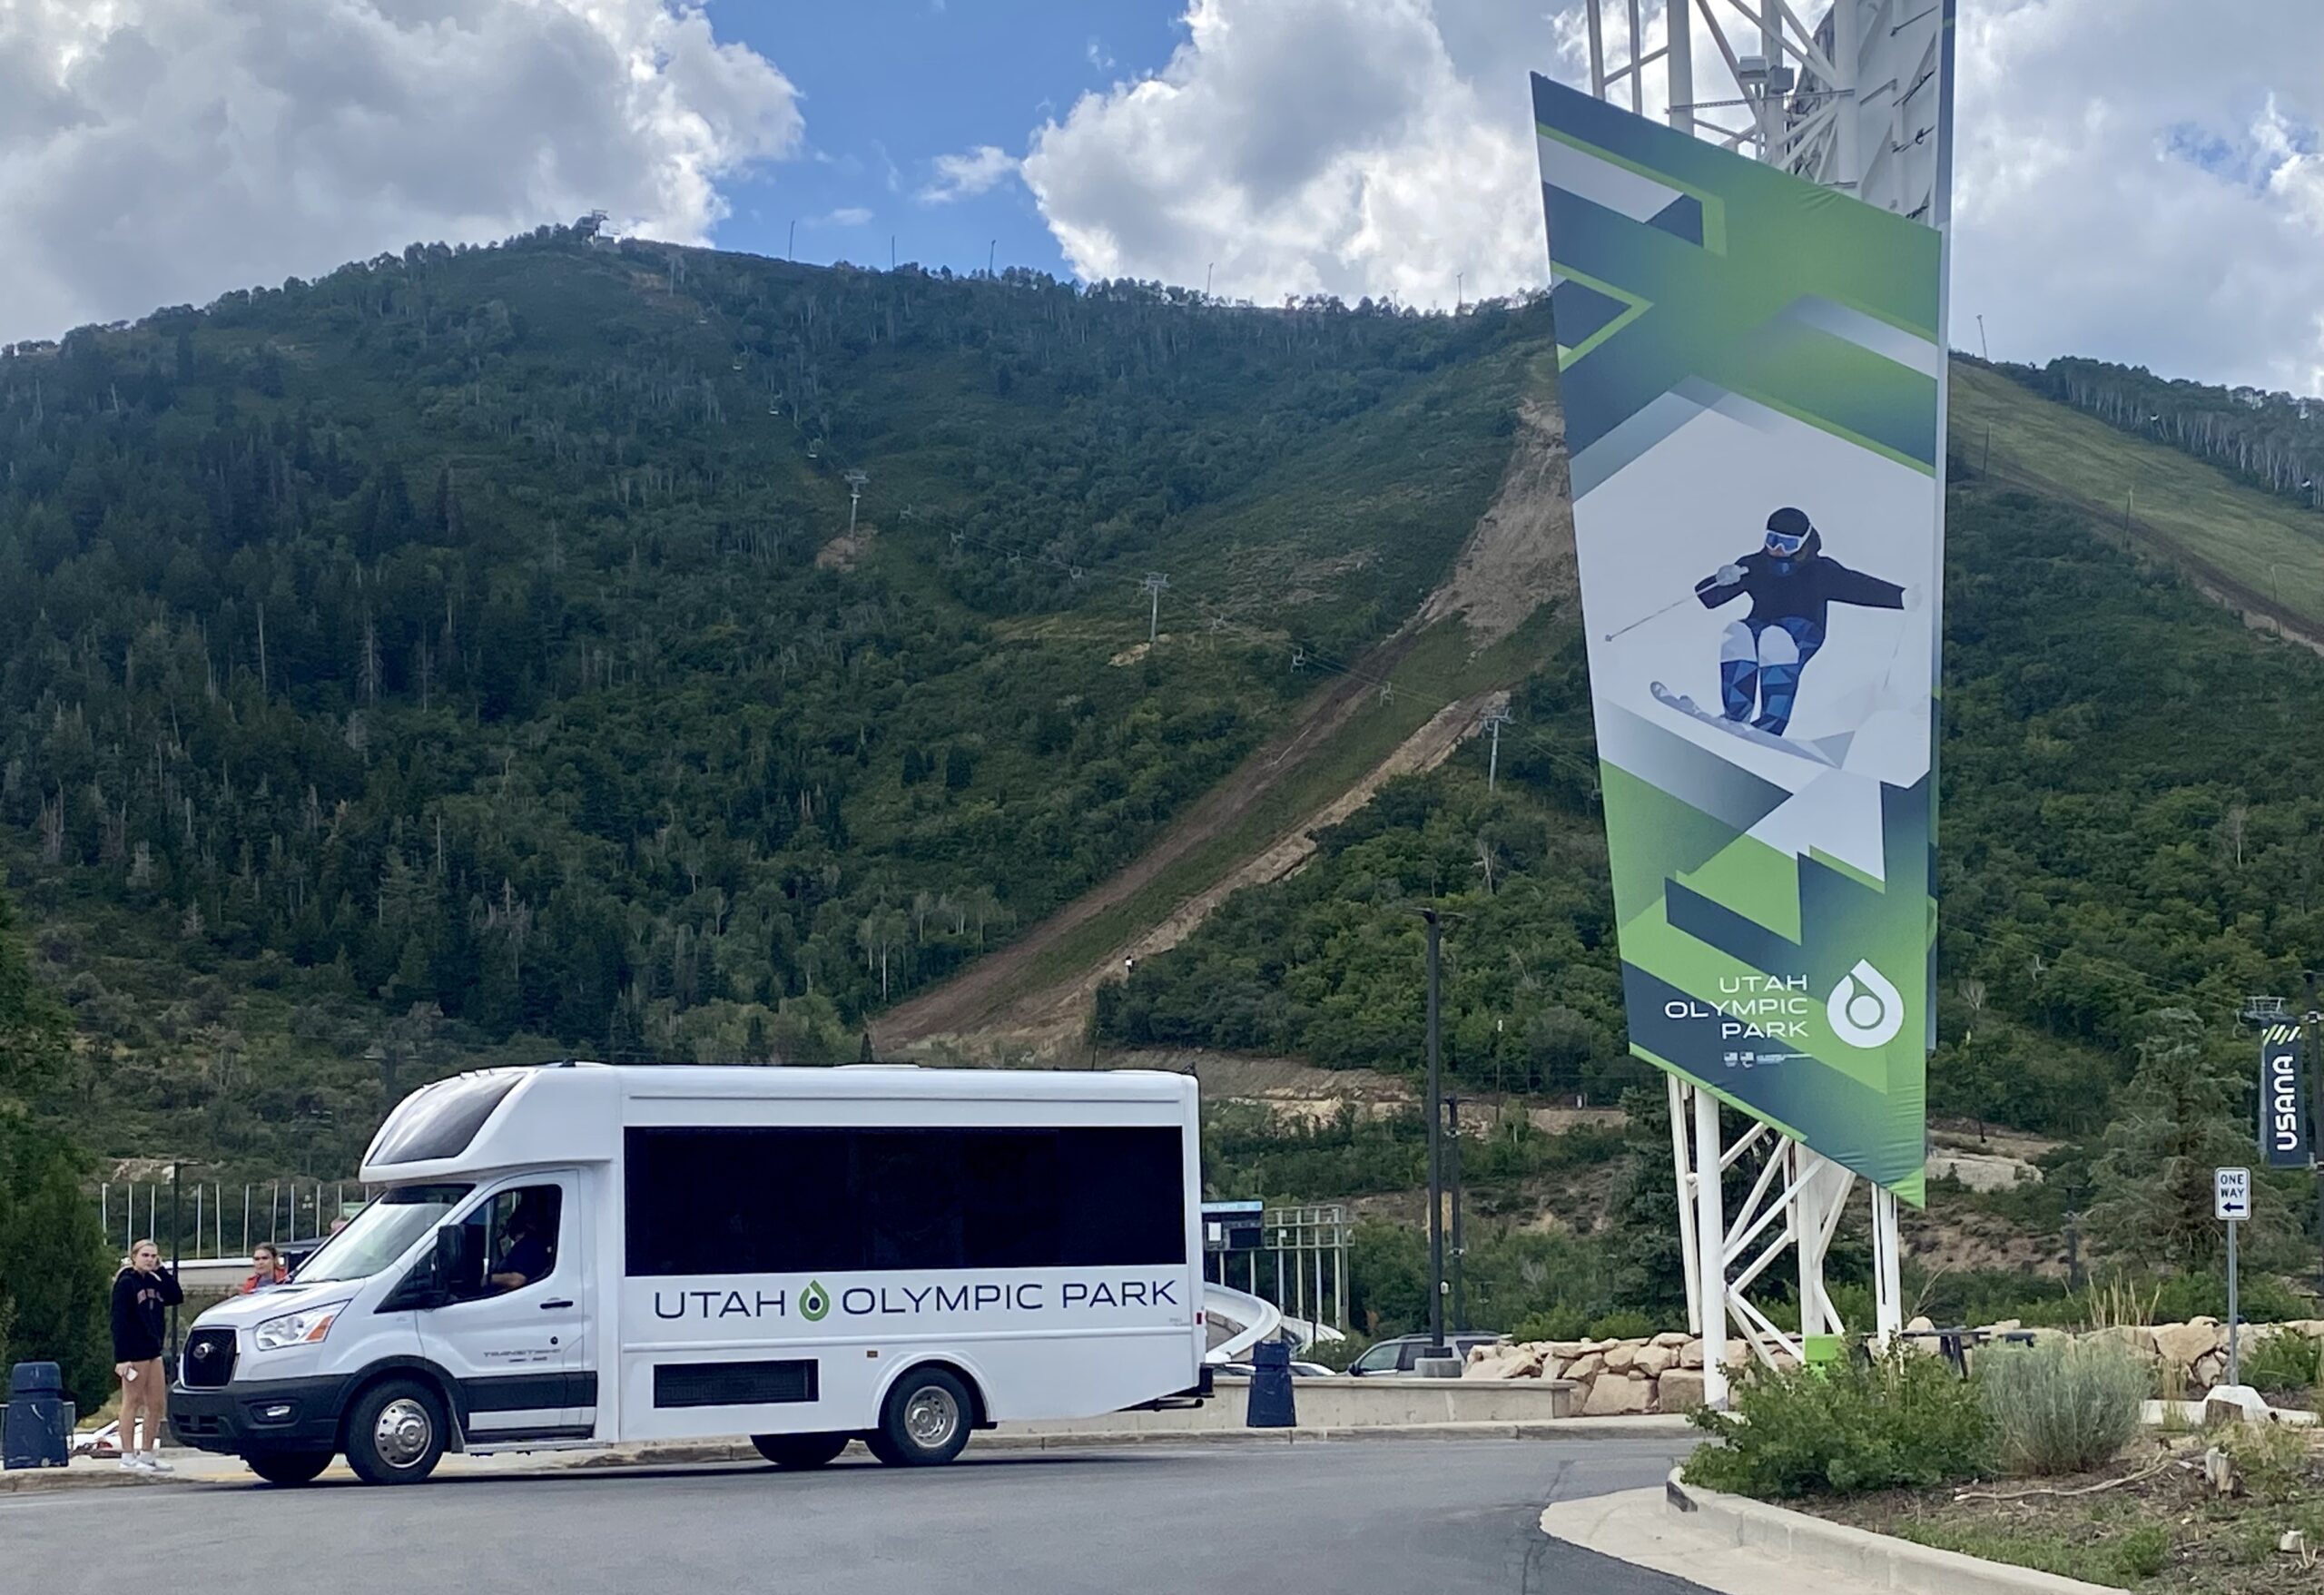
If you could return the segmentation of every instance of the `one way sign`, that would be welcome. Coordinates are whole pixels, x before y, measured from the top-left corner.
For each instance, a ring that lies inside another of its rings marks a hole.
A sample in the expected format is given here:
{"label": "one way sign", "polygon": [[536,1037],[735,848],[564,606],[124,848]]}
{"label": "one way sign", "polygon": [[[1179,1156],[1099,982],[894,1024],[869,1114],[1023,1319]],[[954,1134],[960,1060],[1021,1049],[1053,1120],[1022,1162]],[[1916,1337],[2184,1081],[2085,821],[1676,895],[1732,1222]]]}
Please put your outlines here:
{"label": "one way sign", "polygon": [[2240,1222],[2250,1217],[2250,1172],[2246,1167],[2222,1167],[2215,1169],[2215,1218]]}

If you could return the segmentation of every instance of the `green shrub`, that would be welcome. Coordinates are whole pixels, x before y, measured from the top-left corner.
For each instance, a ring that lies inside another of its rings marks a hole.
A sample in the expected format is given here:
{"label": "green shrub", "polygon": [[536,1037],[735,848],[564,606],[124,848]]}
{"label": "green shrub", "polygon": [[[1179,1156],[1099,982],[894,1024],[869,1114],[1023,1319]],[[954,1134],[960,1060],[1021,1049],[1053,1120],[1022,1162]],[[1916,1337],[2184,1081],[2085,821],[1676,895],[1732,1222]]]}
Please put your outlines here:
{"label": "green shrub", "polygon": [[1532,1314],[1519,1321],[1509,1332],[1512,1342],[1577,1341],[1590,1337],[1592,1334],[1586,1313],[1581,1307],[1566,1305]]}
{"label": "green shrub", "polygon": [[1876,1358],[1847,1357],[1817,1371],[1751,1369],[1738,1378],[1729,1412],[1698,1411],[1689,1421],[1722,1443],[1699,1449],[1685,1467],[1689,1482],[1765,1499],[1926,1486],[1984,1475],[1994,1464],[1994,1429],[1975,1383],[1958,1380],[1947,1362],[1898,1348]]}
{"label": "green shrub", "polygon": [[2240,1368],[2243,1383],[2267,1394],[2305,1398],[2319,1383],[2324,1383],[2324,1344],[2295,1330],[2282,1330],[2246,1339]]}
{"label": "green shrub", "polygon": [[1632,1311],[1615,1311],[1592,1320],[1587,1324],[1587,1338],[1610,1340],[1647,1338],[1657,1333],[1655,1324],[1643,1314]]}
{"label": "green shrub", "polygon": [[2000,1460],[2014,1472],[2035,1474],[2073,1473],[2098,1467],[2113,1458],[2135,1433],[2149,1383],[2149,1372],[2119,1345],[2106,1341],[2074,1342],[2057,1337],[2029,1347],[1995,1346],[1978,1354],[1978,1381],[1996,1434]]}

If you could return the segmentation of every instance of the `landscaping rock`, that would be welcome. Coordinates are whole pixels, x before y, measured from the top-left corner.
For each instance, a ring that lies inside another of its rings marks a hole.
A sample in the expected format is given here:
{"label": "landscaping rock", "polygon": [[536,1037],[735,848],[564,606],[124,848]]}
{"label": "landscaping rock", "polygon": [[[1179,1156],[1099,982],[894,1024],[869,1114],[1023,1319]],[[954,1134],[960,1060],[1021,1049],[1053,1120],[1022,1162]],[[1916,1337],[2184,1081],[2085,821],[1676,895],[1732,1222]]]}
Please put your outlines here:
{"label": "landscaping rock", "polygon": [[1632,1364],[1634,1369],[1646,1377],[1658,1379],[1670,1368],[1676,1354],[1674,1349],[1657,1344],[1650,1344],[1638,1351]]}
{"label": "landscaping rock", "polygon": [[1594,1379],[1605,1367],[1605,1357],[1600,1354],[1592,1352],[1583,1354],[1567,1368],[1564,1377],[1578,1381]]}
{"label": "landscaping rock", "polygon": [[1704,1365],[1704,1345],[1700,1338],[1689,1338],[1681,1347],[1679,1362],[1680,1367],[1688,1369],[1701,1369]]}
{"label": "landscaping rock", "polygon": [[1643,1381],[1606,1375],[1594,1381],[1581,1411],[1583,1416],[1612,1416],[1644,1413],[1648,1411],[1653,1393],[1653,1388]]}
{"label": "landscaping rock", "polygon": [[1657,1383],[1657,1411],[1666,1413],[1682,1413],[1702,1404],[1704,1394],[1704,1375],[1698,1370],[1673,1369],[1663,1373]]}
{"label": "landscaping rock", "polygon": [[1663,1332],[1654,1335],[1650,1343],[1653,1346],[1673,1349],[1681,1348],[1688,1344],[1689,1338],[1684,1332]]}
{"label": "landscaping rock", "polygon": [[2160,1357],[2165,1364],[2183,1368],[2191,1367],[2201,1358],[2219,1348],[2217,1322],[2207,1318],[2199,1318],[2187,1324],[2159,1326],[2152,1332]]}
{"label": "landscaping rock", "polygon": [[1609,1348],[1604,1354],[1604,1366],[1610,1373],[1628,1373],[1632,1366],[1640,1348],[1634,1343],[1621,1342]]}

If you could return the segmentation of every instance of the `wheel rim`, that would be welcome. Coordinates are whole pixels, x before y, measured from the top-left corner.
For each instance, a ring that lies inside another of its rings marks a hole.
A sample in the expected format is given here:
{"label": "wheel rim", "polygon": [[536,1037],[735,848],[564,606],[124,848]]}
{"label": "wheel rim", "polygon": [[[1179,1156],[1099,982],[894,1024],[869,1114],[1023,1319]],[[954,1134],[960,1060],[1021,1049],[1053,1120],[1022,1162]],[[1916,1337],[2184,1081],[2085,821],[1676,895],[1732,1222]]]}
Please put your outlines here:
{"label": "wheel rim", "polygon": [[399,1398],[383,1405],[373,1425],[373,1446],[382,1463],[398,1470],[411,1468],[426,1455],[432,1440],[432,1419],[422,1403],[411,1398]]}
{"label": "wheel rim", "polygon": [[938,1450],[950,1441],[960,1426],[960,1416],[959,1404],[950,1392],[932,1384],[914,1391],[906,1405],[903,1426],[912,1443],[924,1450]]}

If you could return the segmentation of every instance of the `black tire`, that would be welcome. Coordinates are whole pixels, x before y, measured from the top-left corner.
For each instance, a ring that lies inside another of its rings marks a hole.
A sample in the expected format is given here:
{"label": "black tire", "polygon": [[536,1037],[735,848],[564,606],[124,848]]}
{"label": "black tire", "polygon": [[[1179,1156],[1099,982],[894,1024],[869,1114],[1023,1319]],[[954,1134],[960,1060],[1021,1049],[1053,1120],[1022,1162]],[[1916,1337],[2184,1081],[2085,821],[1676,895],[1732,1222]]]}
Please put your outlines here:
{"label": "black tire", "polygon": [[879,1461],[893,1466],[931,1466],[951,1462],[966,1444],[976,1415],[973,1399],[960,1379],[940,1368],[911,1370],[895,1383],[883,1404],[881,1425],[863,1438]]}
{"label": "black tire", "polygon": [[851,1437],[846,1432],[753,1435],[752,1442],[765,1460],[781,1469],[798,1470],[820,1468],[834,1461],[844,1450]]}
{"label": "black tire", "polygon": [[347,1458],[352,1469],[364,1482],[376,1484],[406,1484],[422,1482],[430,1474],[444,1452],[448,1437],[446,1414],[440,1399],[430,1386],[409,1380],[389,1380],[366,1391],[349,1412],[344,1434]]}
{"label": "black tire", "polygon": [[255,1453],[244,1456],[245,1464],[265,1482],[279,1486],[297,1486],[310,1483],[322,1472],[332,1459],[330,1452],[281,1452]]}

